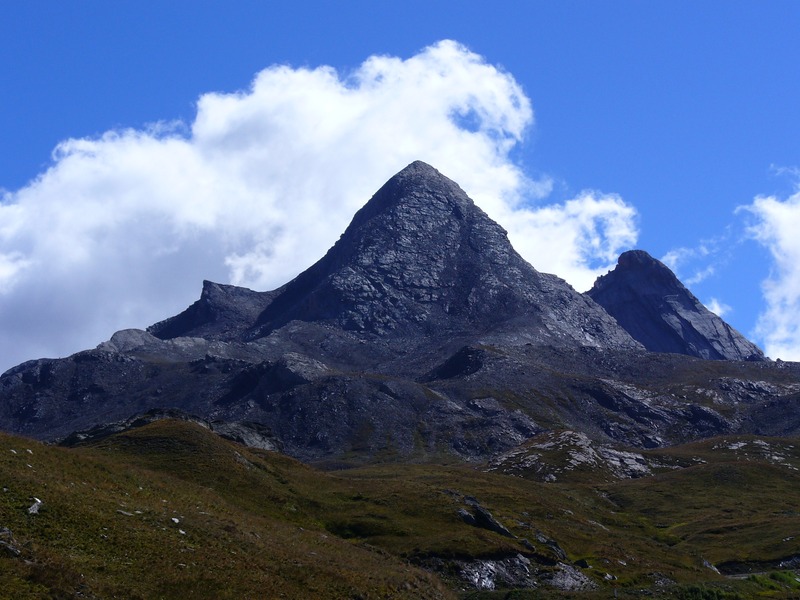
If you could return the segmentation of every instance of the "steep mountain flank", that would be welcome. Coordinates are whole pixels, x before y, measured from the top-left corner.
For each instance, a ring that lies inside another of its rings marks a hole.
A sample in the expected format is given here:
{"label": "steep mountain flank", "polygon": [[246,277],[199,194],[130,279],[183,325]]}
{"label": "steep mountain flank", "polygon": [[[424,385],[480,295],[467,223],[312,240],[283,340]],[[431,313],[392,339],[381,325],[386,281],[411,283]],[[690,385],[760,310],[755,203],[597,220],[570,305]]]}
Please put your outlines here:
{"label": "steep mountain flank", "polygon": [[615,269],[598,279],[587,294],[596,302],[605,308],[630,335],[650,351],[678,353],[706,359],[723,360],[765,360],[762,351],[719,317],[704,307],[694,295],[679,281],[668,267],[640,249],[622,253]]}

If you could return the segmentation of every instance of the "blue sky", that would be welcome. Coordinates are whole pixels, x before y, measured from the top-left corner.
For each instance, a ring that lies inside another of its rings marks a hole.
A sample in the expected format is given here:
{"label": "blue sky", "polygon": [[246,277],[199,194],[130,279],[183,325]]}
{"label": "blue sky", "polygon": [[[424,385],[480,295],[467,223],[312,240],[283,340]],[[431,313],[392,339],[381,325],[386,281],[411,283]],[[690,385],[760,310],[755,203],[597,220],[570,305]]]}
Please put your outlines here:
{"label": "blue sky", "polygon": [[[515,245],[539,269],[559,273],[579,289],[614,262],[610,255],[635,246],[669,262],[697,296],[774,356],[800,358],[796,318],[800,304],[800,200],[797,189],[800,160],[800,67],[800,4],[793,2],[359,2],[271,3],[250,1],[72,2],[29,0],[0,3],[0,189],[0,332],[8,342],[0,357],[0,370],[28,358],[63,355],[95,345],[122,327],[143,327],[180,310],[197,298],[202,278],[263,288],[276,287],[315,259],[338,236],[357,206],[408,159],[423,158],[459,182],[487,212],[508,228]],[[461,132],[446,120],[461,111],[455,126],[478,119]],[[266,69],[259,90],[250,85]],[[371,80],[367,62],[382,74]],[[235,210],[248,216],[238,220],[225,212]]]}

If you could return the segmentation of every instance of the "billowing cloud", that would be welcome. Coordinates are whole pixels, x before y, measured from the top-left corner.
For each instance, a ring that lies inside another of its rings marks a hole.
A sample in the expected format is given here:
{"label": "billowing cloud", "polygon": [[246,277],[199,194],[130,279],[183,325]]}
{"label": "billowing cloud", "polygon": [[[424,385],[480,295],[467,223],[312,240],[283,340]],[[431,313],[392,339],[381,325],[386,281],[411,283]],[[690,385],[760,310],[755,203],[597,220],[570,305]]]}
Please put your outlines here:
{"label": "billowing cloud", "polygon": [[723,303],[716,298],[712,297],[705,305],[710,311],[714,313],[721,318],[733,311],[729,305]]}
{"label": "billowing cloud", "polygon": [[768,249],[773,259],[772,270],[769,278],[761,284],[767,307],[758,318],[757,335],[764,340],[765,353],[772,357],[787,360],[800,360],[800,234],[800,190],[784,200],[774,197],[757,197],[751,205],[744,207],[755,219],[749,230],[751,235]]}
{"label": "billowing cloud", "polygon": [[624,202],[619,196],[590,191],[584,191],[575,198],[564,203],[534,208],[522,209],[500,205],[492,215],[508,228],[510,239],[517,250],[538,269],[559,275],[580,291],[588,291],[598,276],[604,274],[615,265],[619,254],[635,245],[638,234],[636,223],[636,210]]}
{"label": "billowing cloud", "polygon": [[95,345],[123,327],[142,327],[174,314],[196,299],[203,278],[259,289],[276,288],[318,259],[345,228],[353,214],[387,178],[415,159],[425,160],[456,181],[491,215],[507,228],[515,245],[538,269],[557,273],[583,289],[603,266],[612,265],[619,250],[635,242],[634,210],[617,197],[588,193],[561,205],[541,205],[550,187],[547,179],[534,181],[508,156],[534,122],[531,103],[513,77],[455,42],[442,41],[407,59],[374,55],[346,76],[327,66],[313,69],[272,66],[257,74],[248,90],[232,93],[209,93],[200,97],[193,123],[160,122],[144,130],[114,130],[96,138],[65,140],[54,149],[52,166],[21,190],[3,192],[0,207],[0,333],[4,339],[0,370],[27,358],[65,354]]}
{"label": "billowing cloud", "polygon": [[718,268],[729,260],[729,255],[732,247],[738,244],[739,240],[735,239],[729,227],[723,235],[701,241],[696,247],[680,247],[671,250],[660,259],[688,286],[696,285],[717,274]]}

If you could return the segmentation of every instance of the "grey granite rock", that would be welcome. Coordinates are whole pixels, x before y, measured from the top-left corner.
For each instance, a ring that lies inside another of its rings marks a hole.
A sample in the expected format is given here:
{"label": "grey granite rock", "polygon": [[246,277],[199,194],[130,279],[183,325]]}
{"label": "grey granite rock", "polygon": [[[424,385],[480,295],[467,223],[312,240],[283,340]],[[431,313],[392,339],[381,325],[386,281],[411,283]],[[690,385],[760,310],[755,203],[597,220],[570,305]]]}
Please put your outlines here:
{"label": "grey granite rock", "polygon": [[707,309],[677,278],[668,267],[642,250],[634,250],[622,253],[614,270],[598,278],[588,296],[607,310],[628,333],[650,351],[678,353],[706,359],[725,360],[765,360],[762,351],[719,317]]}
{"label": "grey granite rock", "polygon": [[163,339],[188,336],[227,341],[238,339],[244,331],[248,329],[274,296],[276,292],[256,292],[245,288],[204,281],[200,299],[181,313],[151,326],[147,329],[153,336]]}
{"label": "grey granite rock", "polygon": [[504,230],[488,217],[457,184],[423,162],[414,162],[388,181],[358,213],[339,240],[322,259],[281,289],[259,317],[250,337],[265,336],[292,320],[326,322],[345,329],[380,334],[410,335],[481,331],[506,323],[527,333],[529,341],[552,345],[582,345],[635,348],[639,346],[601,309],[558,277],[538,272],[513,249]]}

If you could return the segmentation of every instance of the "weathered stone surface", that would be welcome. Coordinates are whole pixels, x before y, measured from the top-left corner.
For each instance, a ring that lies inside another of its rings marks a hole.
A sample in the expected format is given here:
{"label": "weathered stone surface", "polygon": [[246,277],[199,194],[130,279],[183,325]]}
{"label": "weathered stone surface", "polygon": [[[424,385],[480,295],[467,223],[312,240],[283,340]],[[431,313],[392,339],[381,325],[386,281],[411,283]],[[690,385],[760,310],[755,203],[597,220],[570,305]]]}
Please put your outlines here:
{"label": "weathered stone surface", "polygon": [[340,239],[321,260],[281,289],[259,317],[251,337],[264,336],[293,320],[330,322],[344,329],[382,334],[424,335],[482,330],[507,322],[527,333],[532,341],[554,345],[570,344],[633,348],[638,346],[607,314],[556,276],[539,273],[519,256],[508,241],[506,232],[473,203],[459,186],[425,163],[414,162],[387,182],[356,215]]}
{"label": "weathered stone surface", "polygon": [[668,267],[642,250],[634,250],[622,254],[615,269],[598,278],[588,295],[607,310],[628,333],[650,351],[679,353],[706,359],[725,360],[764,360],[764,356],[759,348],[702,305],[696,297],[679,281]]}
{"label": "weathered stone surface", "polygon": [[476,559],[468,560],[435,558],[422,561],[423,566],[431,570],[440,572],[447,577],[456,574],[459,582],[477,590],[508,590],[539,589],[544,597],[552,594],[554,590],[565,591],[585,591],[597,589],[597,585],[576,567],[561,561],[551,564],[541,564],[535,555],[529,556],[519,553],[488,559]]}
{"label": "weathered stone surface", "polygon": [[553,570],[551,576],[544,579],[547,584],[557,589],[567,591],[584,591],[596,589],[597,585],[577,568],[575,566],[562,563],[558,563],[557,568]]}
{"label": "weathered stone surface", "polygon": [[148,328],[148,332],[159,338],[166,339],[187,336],[229,341],[237,339],[249,328],[275,295],[275,292],[257,292],[244,288],[204,281],[200,299],[180,314],[155,324]]}
{"label": "weathered stone surface", "polygon": [[610,446],[593,442],[586,434],[573,431],[553,431],[538,435],[515,448],[492,459],[487,470],[500,472],[550,483],[558,482],[576,472],[592,472],[596,477],[606,475],[609,480],[635,478],[651,475],[653,464],[640,453],[617,449]]}
{"label": "weathered stone surface", "polygon": [[453,561],[459,573],[461,579],[476,589],[482,590],[511,589],[533,589],[538,587],[537,577],[538,573],[537,566],[532,564],[531,560],[521,554],[498,559],[462,561]]}
{"label": "weathered stone surface", "polygon": [[5,527],[0,527],[0,548],[3,548],[9,554],[14,557],[19,557],[21,554],[18,543],[14,538],[12,531]]}

